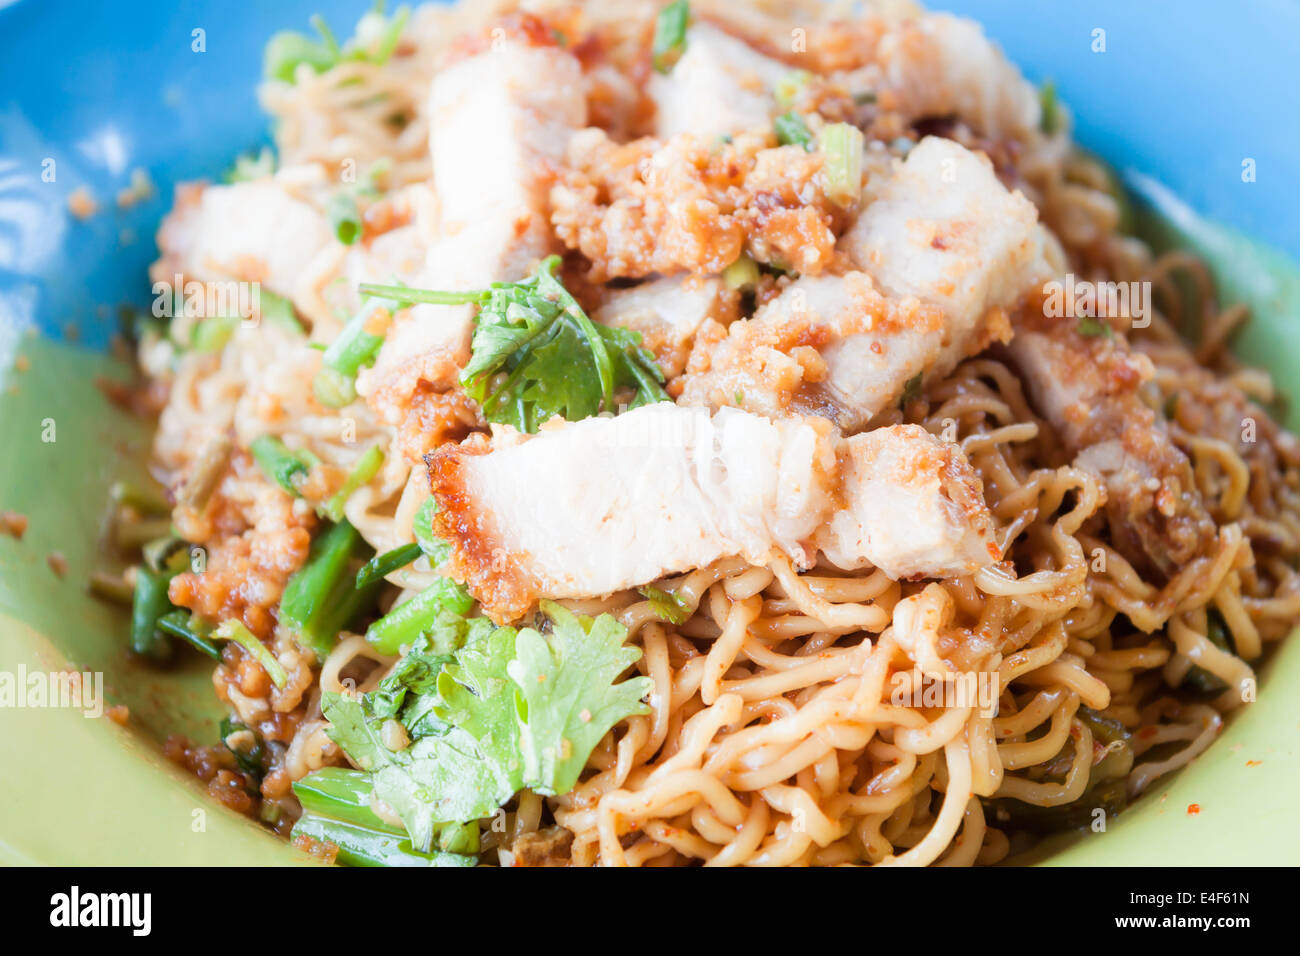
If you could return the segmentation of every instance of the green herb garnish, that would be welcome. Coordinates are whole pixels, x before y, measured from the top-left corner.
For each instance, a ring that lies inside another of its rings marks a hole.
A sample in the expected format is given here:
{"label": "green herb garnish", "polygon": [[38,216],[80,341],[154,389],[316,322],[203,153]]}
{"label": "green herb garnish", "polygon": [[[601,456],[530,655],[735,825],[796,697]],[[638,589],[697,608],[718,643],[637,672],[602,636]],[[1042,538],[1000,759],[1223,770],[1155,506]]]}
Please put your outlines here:
{"label": "green herb garnish", "polygon": [[411,303],[479,305],[471,357],[460,378],[468,395],[480,403],[488,422],[506,423],[530,434],[553,415],[576,421],[605,411],[618,412],[613,393],[621,386],[637,390],[628,408],[669,400],[661,385],[665,379],[651,352],[641,346],[640,333],[594,323],[558,278],[559,256],[543,259],[534,275],[515,283],[497,283],[483,291],[451,292],[362,284],[361,293]]}
{"label": "green herb garnish", "polygon": [[688,0],[676,0],[661,10],[657,15],[652,50],[652,61],[655,70],[660,73],[668,73],[686,49],[686,36],[690,14]]}
{"label": "green herb garnish", "polygon": [[812,150],[813,135],[802,116],[792,110],[777,117],[773,123],[778,141],[781,145],[798,145],[809,151]]}

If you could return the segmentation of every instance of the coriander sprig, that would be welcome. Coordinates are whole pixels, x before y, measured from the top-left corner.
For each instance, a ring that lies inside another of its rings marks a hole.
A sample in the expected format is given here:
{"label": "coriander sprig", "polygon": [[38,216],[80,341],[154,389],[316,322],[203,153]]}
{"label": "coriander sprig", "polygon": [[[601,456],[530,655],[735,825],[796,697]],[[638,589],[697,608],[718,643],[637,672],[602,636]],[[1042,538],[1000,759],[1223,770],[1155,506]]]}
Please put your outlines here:
{"label": "coriander sprig", "polygon": [[651,352],[642,347],[639,332],[594,323],[558,277],[559,256],[551,256],[541,262],[533,275],[514,283],[496,283],[484,290],[455,292],[369,284],[360,285],[360,293],[408,304],[477,305],[479,309],[471,345],[471,357],[460,378],[469,396],[479,402],[488,421],[510,424],[524,432],[535,432],[540,424],[557,415],[571,421],[618,410],[614,393],[620,388],[636,389],[630,408],[669,399],[662,386],[665,379]]}

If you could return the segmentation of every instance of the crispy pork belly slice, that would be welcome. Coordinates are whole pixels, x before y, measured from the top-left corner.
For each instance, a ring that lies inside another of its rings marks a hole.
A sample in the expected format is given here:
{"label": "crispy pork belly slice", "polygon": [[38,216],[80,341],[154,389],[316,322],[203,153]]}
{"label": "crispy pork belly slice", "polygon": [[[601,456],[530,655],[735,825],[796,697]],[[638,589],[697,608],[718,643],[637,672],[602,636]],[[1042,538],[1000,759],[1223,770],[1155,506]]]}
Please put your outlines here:
{"label": "crispy pork belly slice", "polygon": [[1084,336],[1075,327],[1073,317],[1054,322],[1044,320],[1034,328],[1018,328],[1009,348],[1036,411],[1052,425],[1076,466],[1100,476],[1107,491],[1106,515],[1114,547],[1136,566],[1168,576],[1190,561],[1211,551],[1217,530],[1201,499],[1188,458],[1173,442],[1161,421],[1141,397],[1141,388],[1155,373],[1148,357],[1131,351],[1122,336]]}
{"label": "crispy pork belly slice", "polygon": [[876,413],[898,399],[910,379],[930,367],[945,345],[946,327],[942,311],[912,298],[896,300],[881,296],[869,274],[855,272],[840,276],[803,277],[792,283],[750,319],[732,324],[726,337],[715,344],[705,338],[694,353],[680,400],[684,404],[717,407],[731,405],[775,417],[790,414],[818,414],[831,419],[847,433],[859,429]]}
{"label": "crispy pork belly slice", "polygon": [[725,326],[736,317],[739,296],[719,279],[690,276],[676,276],[657,279],[631,288],[613,291],[593,314],[593,318],[607,325],[627,328],[641,333],[643,345],[652,351],[665,375],[670,378],[680,375],[684,368],[696,333],[707,320],[711,319]]}
{"label": "crispy pork belly slice", "polygon": [[[1007,314],[1049,274],[1034,207],[1022,196],[1004,189],[986,160],[952,141],[931,137],[924,139],[885,182],[840,244],[863,272],[799,278],[747,322],[732,324],[728,337],[691,366],[709,369],[687,383],[682,399],[689,404],[735,404],[772,415],[790,411],[825,414],[848,433],[862,428],[878,413],[897,401],[911,381],[947,375],[961,360],[1011,336]],[[810,347],[818,356],[796,355],[791,348]]]}
{"label": "crispy pork belly slice", "polygon": [[939,13],[926,14],[882,35],[877,52],[880,90],[891,98],[891,105],[910,120],[955,116],[989,137],[1027,139],[1035,136],[1040,120],[1040,103],[1035,89],[984,34],[979,24],[969,19]]}
{"label": "crispy pork belly slice", "polygon": [[662,140],[685,132],[707,142],[751,128],[769,126],[775,111],[773,87],[792,70],[789,66],[761,54],[742,41],[707,23],[697,23],[687,30],[685,51],[667,75],[653,74],[648,90],[657,107],[656,134]]}
{"label": "crispy pork belly slice", "polygon": [[938,439],[917,425],[899,425],[871,430],[844,440],[840,454],[841,503],[814,540],[829,562],[846,571],[874,565],[893,578],[966,576],[1001,559],[988,509],[983,497],[981,481],[958,446]]}
{"label": "crispy pork belly slice", "polygon": [[572,598],[605,595],[735,555],[761,565],[776,548],[804,568],[813,564],[819,547],[843,567],[877,566],[901,575],[964,573],[995,560],[989,515],[981,500],[979,482],[960,452],[913,426],[878,430],[869,441],[846,441],[821,417],[772,419],[727,408],[718,412],[659,403],[615,418],[556,424],[527,439],[489,450],[486,442],[443,447],[426,458],[436,501],[435,532],[453,544],[451,572],[467,584],[495,621],[517,620],[541,597]]}
{"label": "crispy pork belly slice", "polygon": [[548,220],[548,196],[556,165],[564,158],[571,134],[586,124],[586,101],[580,65],[572,55],[554,46],[535,46],[513,40],[447,67],[434,76],[430,97],[430,147],[439,209],[441,242],[430,254],[430,268],[456,288],[478,288],[492,281],[519,279],[554,248]]}
{"label": "crispy pork belly slice", "polygon": [[860,268],[872,275],[887,294],[900,297],[913,296],[942,308],[949,323],[953,352],[962,353],[962,343],[988,312],[997,307],[1009,309],[1051,274],[1044,258],[1043,235],[1034,205],[1018,192],[1010,192],[999,182],[988,159],[950,140],[927,136],[911,151],[892,177],[876,190],[868,185],[869,203],[839,245]]}
{"label": "crispy pork belly slice", "polygon": [[706,566],[722,556],[737,555],[761,564],[772,547],[779,547],[803,566],[812,562],[804,547],[829,508],[835,461],[833,430],[824,421],[790,419],[778,422],[728,409],[718,413],[660,403],[617,416],[544,426],[537,436],[481,455],[467,446],[445,446],[427,458],[432,490],[439,503],[434,528],[454,546],[452,573],[465,581],[493,618],[504,622],[521,616],[539,597],[566,598],[607,594],[650,582],[668,573]]}
{"label": "crispy pork belly slice", "polygon": [[173,273],[204,282],[232,280],[260,283],[272,292],[299,302],[311,280],[312,264],[331,251],[337,241],[326,218],[312,205],[294,195],[272,178],[255,181],[178,189],[176,205],[160,226],[157,240],[162,257],[152,270],[155,280],[172,281]]}
{"label": "crispy pork belly slice", "polygon": [[[564,156],[570,135],[586,123],[586,103],[580,67],[572,55],[556,47],[531,45],[514,39],[456,63],[435,74],[430,95],[430,144],[439,210],[438,238],[415,285],[444,290],[468,290],[525,277],[539,260],[556,250],[548,219],[548,195],[556,163]],[[474,310],[461,306],[419,305],[397,316],[374,366],[358,377],[358,391],[388,418],[397,417],[422,380],[440,389],[451,388],[469,355]]]}

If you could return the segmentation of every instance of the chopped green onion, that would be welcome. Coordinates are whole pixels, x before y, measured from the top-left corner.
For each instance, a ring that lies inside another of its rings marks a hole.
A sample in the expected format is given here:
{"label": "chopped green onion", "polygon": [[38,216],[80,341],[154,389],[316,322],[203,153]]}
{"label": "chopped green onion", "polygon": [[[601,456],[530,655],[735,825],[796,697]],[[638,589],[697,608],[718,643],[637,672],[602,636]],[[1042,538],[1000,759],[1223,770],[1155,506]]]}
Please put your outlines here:
{"label": "chopped green onion", "polygon": [[801,91],[806,88],[813,79],[813,75],[809,71],[798,69],[785,74],[777,83],[774,88],[774,95],[779,106],[786,108],[791,107]]}
{"label": "chopped green onion", "polygon": [[289,495],[300,496],[297,484],[309,472],[309,465],[303,454],[291,452],[280,438],[270,435],[262,435],[252,441],[248,447],[256,462],[265,474],[280,485]]}
{"label": "chopped green onion", "polygon": [[[1232,654],[1236,654],[1226,623],[1217,608],[1211,608],[1207,613],[1207,639],[1214,647]],[[1204,693],[1222,693],[1229,685],[1218,676],[1199,666],[1193,666],[1186,674],[1183,682],[1194,689]]]}
{"label": "chopped green onion", "polygon": [[1114,332],[1108,323],[1093,317],[1083,316],[1078,320],[1078,333],[1086,337],[1100,337],[1113,338]]}
{"label": "chopped green onion", "polygon": [[159,620],[173,608],[168,597],[168,588],[172,575],[153,571],[141,565],[136,570],[130,642],[131,651],[154,660],[167,660],[171,655],[171,646],[159,628]]}
{"label": "chopped green onion", "polygon": [[[219,732],[221,742],[234,757],[240,770],[244,773],[260,781],[265,772],[264,761],[266,750],[261,735],[240,722],[227,717],[221,721]],[[250,747],[245,748],[231,741],[237,735],[241,737],[245,735],[253,741]]]}
{"label": "chopped green onion", "polygon": [[901,410],[906,410],[907,405],[919,397],[922,389],[923,373],[919,372],[906,381],[902,393],[899,398],[898,407]]}
{"label": "chopped green onion", "polygon": [[357,573],[354,586],[361,588],[381,580],[391,573],[410,564],[422,555],[420,544],[410,543],[376,556],[364,565]]}
{"label": "chopped green onion", "polygon": [[315,73],[324,72],[336,64],[337,59],[327,47],[295,31],[282,31],[273,35],[265,48],[264,59],[264,73],[267,78],[293,83],[297,69],[302,64],[308,64]]}
{"label": "chopped green onion", "polygon": [[369,58],[371,62],[382,65],[388,61],[395,51],[403,31],[408,21],[411,12],[409,6],[403,5],[396,10],[391,21],[385,29],[378,44]]}
{"label": "chopped green onion", "polygon": [[144,514],[165,514],[170,512],[170,506],[161,492],[149,487],[143,487],[127,482],[119,481],[110,486],[109,497],[115,504],[127,505]]}
{"label": "chopped green onion", "polygon": [[691,615],[694,609],[675,592],[651,586],[638,588],[639,593],[646,597],[658,617],[662,620],[675,625],[683,624]]}
{"label": "chopped green onion", "polygon": [[374,813],[370,803],[372,791],[371,775],[367,772],[336,767],[327,767],[313,772],[293,783],[292,787],[305,812],[319,814],[359,826],[401,834],[406,832],[400,825],[389,824]]}
{"label": "chopped green onion", "polygon": [[380,445],[376,444],[368,449],[360,458],[337,492],[324,504],[323,513],[336,523],[342,519],[345,505],[352,494],[371,480],[383,465],[385,454]]}
{"label": "chopped green onion", "polygon": [[311,552],[305,565],[291,577],[285,589],[281,605],[281,619],[297,636],[300,643],[313,650],[319,660],[323,660],[335,643],[338,633],[345,628],[363,611],[372,605],[378,592],[378,583],[357,589],[351,563],[355,552],[362,544],[360,534],[344,519],[312,541]]}
{"label": "chopped green onion", "polygon": [[287,684],[288,676],[283,667],[266,646],[238,619],[227,619],[211,635],[218,640],[229,640],[243,647],[249,654],[264,670],[277,688],[282,688]]}
{"label": "chopped green onion", "polygon": [[437,829],[440,852],[425,854],[412,850],[404,828],[390,824],[375,814],[370,804],[373,787],[371,774],[361,771],[330,767],[315,771],[293,783],[293,789],[304,809],[304,816],[294,831],[295,837],[301,833],[333,843],[340,848],[339,861],[354,865],[414,865],[419,866],[472,865],[474,861],[470,855],[479,852],[478,823],[440,825]]}
{"label": "chopped green onion", "polygon": [[450,305],[469,304],[485,304],[490,298],[491,290],[482,290],[455,292],[419,289],[400,285],[384,285],[368,283],[363,283],[358,286],[359,293],[408,304],[421,303]]}
{"label": "chopped green onion", "polygon": [[443,852],[423,853],[413,849],[409,837],[386,830],[373,829],[309,813],[299,819],[291,834],[296,838],[303,836],[336,846],[338,850],[336,861],[352,866],[363,867],[470,867],[476,864],[475,856]]}
{"label": "chopped green onion", "polygon": [[1061,119],[1055,84],[1052,80],[1047,80],[1039,90],[1040,108],[1040,130],[1047,135],[1053,135],[1060,129]]}
{"label": "chopped green onion", "polygon": [[325,44],[326,48],[336,61],[341,59],[342,51],[330,27],[320,14],[313,14],[309,19],[309,23],[317,30]]}
{"label": "chopped green onion", "polygon": [[811,152],[812,146],[812,134],[803,117],[792,110],[777,117],[774,121],[774,127],[778,141],[782,145],[800,145]]}
{"label": "chopped green onion", "polygon": [[239,317],[222,315],[208,317],[197,323],[191,338],[191,345],[194,350],[201,353],[220,352],[231,338],[240,321]]}
{"label": "chopped green onion", "polygon": [[185,641],[205,655],[219,661],[221,657],[219,648],[209,639],[212,628],[200,619],[184,609],[176,609],[160,617],[157,623],[158,628],[165,633]]}
{"label": "chopped green onion", "polygon": [[826,194],[835,204],[846,207],[856,203],[861,193],[862,159],[864,136],[861,130],[847,123],[834,123],[823,127],[818,136],[819,147],[824,156],[823,172],[826,180]]}
{"label": "chopped green onion", "polygon": [[117,546],[125,550],[140,548],[147,543],[168,535],[171,529],[170,519],[166,517],[157,517],[130,521],[120,521],[114,528],[114,540]]}
{"label": "chopped green onion", "polygon": [[332,195],[326,205],[326,214],[339,241],[345,245],[352,245],[360,239],[363,231],[363,224],[355,197],[348,191],[339,191]]}
{"label": "chopped green onion", "polygon": [[743,253],[723,271],[722,278],[728,287],[734,289],[752,288],[758,283],[760,276],[758,267],[754,259],[747,253]]}
{"label": "chopped green onion", "polygon": [[355,378],[360,368],[373,363],[384,341],[382,336],[372,334],[365,329],[376,308],[393,308],[395,303],[386,299],[363,302],[362,307],[348,322],[338,336],[323,353],[322,366],[313,383],[314,396],[325,406],[336,408],[345,406],[356,399]]}
{"label": "chopped green onion", "polygon": [[268,146],[263,146],[257,154],[244,154],[237,157],[231,169],[223,175],[223,180],[227,183],[233,183],[257,180],[271,175],[275,172],[276,162],[274,153]]}
{"label": "chopped green onion", "polygon": [[230,438],[223,434],[215,437],[202,447],[188,476],[176,496],[178,505],[199,511],[203,510],[215,489],[229,458],[232,446]]}
{"label": "chopped green onion", "polygon": [[667,73],[681,56],[686,47],[686,36],[690,13],[688,0],[675,0],[657,14],[652,50],[653,65],[656,72]]}
{"label": "chopped green onion", "polygon": [[403,646],[408,646],[433,625],[439,614],[448,610],[462,616],[469,615],[475,603],[464,587],[448,578],[438,578],[425,591],[395,608],[370,626],[365,636],[367,641],[381,653],[393,655],[398,654]]}
{"label": "chopped green onion", "polygon": [[176,536],[169,534],[152,540],[143,546],[142,552],[146,565],[152,570],[159,573],[168,572],[175,574],[185,569],[188,562],[188,543]]}
{"label": "chopped green onion", "polygon": [[[309,19],[322,39],[317,41],[294,31],[283,31],[274,35],[264,51],[264,70],[266,77],[292,83],[300,64],[308,64],[315,73],[324,72],[343,62],[369,62],[380,66],[387,62],[395,51],[410,14],[409,7],[402,5],[383,28],[372,52],[362,48],[353,39],[341,47],[323,17],[316,15]],[[382,10],[366,16],[382,16]]]}
{"label": "chopped green onion", "polygon": [[281,326],[289,331],[305,335],[305,330],[296,313],[291,301],[284,297],[263,288],[258,288],[259,312],[261,319]]}

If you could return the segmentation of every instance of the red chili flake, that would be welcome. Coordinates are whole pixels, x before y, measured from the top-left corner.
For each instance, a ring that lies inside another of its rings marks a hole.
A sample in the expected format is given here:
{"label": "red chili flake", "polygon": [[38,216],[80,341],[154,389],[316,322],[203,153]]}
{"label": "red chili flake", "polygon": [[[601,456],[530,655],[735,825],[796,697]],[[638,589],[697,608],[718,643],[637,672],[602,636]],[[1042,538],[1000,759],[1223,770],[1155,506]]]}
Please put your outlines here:
{"label": "red chili flake", "polygon": [[1256,760],[1249,760],[1245,763],[1247,767],[1252,767],[1260,765],[1260,761]]}
{"label": "red chili flake", "polygon": [[1193,803],[1188,806],[1187,811],[1188,815],[1195,815],[1199,814],[1200,810],[1200,805],[1196,803]]}

